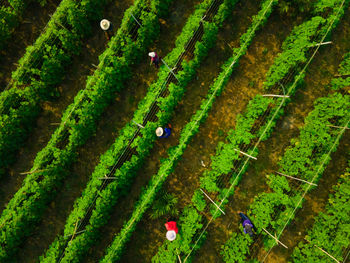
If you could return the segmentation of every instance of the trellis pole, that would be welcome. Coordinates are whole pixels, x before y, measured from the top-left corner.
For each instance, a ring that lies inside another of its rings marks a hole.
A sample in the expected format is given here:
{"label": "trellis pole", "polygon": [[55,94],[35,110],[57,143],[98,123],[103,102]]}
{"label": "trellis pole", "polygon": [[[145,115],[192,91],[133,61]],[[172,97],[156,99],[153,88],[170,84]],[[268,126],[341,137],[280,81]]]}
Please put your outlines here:
{"label": "trellis pole", "polygon": [[301,181],[308,184],[312,185],[317,186],[317,184],[312,183],[302,179],[291,176],[281,173],[277,171],[276,172],[277,174],[290,178],[300,181]]}
{"label": "trellis pole", "polygon": [[323,249],[319,247],[315,244],[313,244],[308,240],[305,238],[304,239],[312,245],[319,249],[320,250],[328,256],[334,260],[338,263],[342,263],[340,262],[334,257],[327,252]]}
{"label": "trellis pole", "polygon": [[139,22],[134,16],[131,12],[132,19],[133,18],[140,27],[142,26]]}
{"label": "trellis pole", "polygon": [[291,96],[287,95],[281,95],[269,94],[265,94],[261,96],[266,97],[277,97],[284,98],[288,98]]}
{"label": "trellis pole", "polygon": [[262,228],[265,232],[277,242],[277,244],[279,244],[286,248],[287,250],[288,248],[288,247],[280,241],[277,239],[278,238],[274,236],[266,230],[267,229]]}
{"label": "trellis pole", "polygon": [[163,63],[168,69],[177,80],[180,84],[181,83],[173,71],[173,69],[170,69],[170,68],[167,64],[162,58],[161,60]]}
{"label": "trellis pole", "polygon": [[332,125],[326,125],[329,127],[343,129],[350,129],[349,127],[344,127]]}
{"label": "trellis pole", "polygon": [[200,189],[202,192],[214,205],[225,215],[224,211],[208,196],[201,188]]}
{"label": "trellis pole", "polygon": [[257,160],[257,158],[248,154],[237,149],[233,149],[238,152],[239,152],[244,155],[255,160]]}

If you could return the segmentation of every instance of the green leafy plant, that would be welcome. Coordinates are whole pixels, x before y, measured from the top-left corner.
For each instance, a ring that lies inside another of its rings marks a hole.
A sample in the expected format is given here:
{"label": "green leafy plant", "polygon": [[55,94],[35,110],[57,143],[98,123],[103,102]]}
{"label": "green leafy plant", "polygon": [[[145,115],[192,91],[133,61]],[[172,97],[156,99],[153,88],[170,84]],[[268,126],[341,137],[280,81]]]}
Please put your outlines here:
{"label": "green leafy plant", "polygon": [[178,210],[176,209],[177,199],[173,194],[167,193],[167,192],[163,190],[158,193],[156,198],[152,206],[150,216],[151,219],[157,219],[157,218],[165,216],[165,215],[170,216],[174,216],[178,215]]}

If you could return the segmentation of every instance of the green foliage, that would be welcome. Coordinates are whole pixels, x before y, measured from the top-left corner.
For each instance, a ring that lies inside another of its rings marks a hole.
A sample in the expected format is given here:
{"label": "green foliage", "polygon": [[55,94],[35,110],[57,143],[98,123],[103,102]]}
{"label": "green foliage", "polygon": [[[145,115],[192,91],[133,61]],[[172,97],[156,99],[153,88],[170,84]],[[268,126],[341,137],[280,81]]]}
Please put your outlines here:
{"label": "green foliage", "polygon": [[[239,263],[243,263],[247,262],[246,259],[241,257],[242,253],[243,255],[249,253],[249,246],[252,242],[253,241],[250,237],[250,236],[243,233],[233,233],[229,240],[221,247],[221,252],[220,252],[222,256],[224,261],[230,263],[238,262]],[[237,244],[235,240],[239,239],[240,243]]]}
{"label": "green foliage", "polygon": [[334,192],[330,196],[324,212],[320,212],[316,218],[313,227],[308,232],[306,238],[310,243],[304,241],[299,243],[298,246],[294,250],[292,256],[292,262],[298,263],[301,262],[309,262],[311,263],[332,261],[327,255],[314,247],[314,245],[320,247],[329,253],[342,263],[345,260],[343,252],[350,246],[350,205],[349,207],[350,200],[350,171],[349,169],[345,174],[341,176],[338,182],[333,188]]}
{"label": "green foliage", "polygon": [[[26,52],[23,57],[19,60],[17,69],[12,74],[12,88],[4,91],[0,94],[0,168],[3,172],[8,165],[15,161],[16,153],[26,140],[32,129],[36,123],[36,119],[41,109],[40,105],[43,101],[52,99],[58,94],[56,87],[62,80],[66,70],[70,63],[73,56],[79,54],[81,49],[82,39],[86,37],[91,30],[90,25],[100,18],[102,9],[108,0],[99,1],[85,0],[79,1],[67,0],[63,0],[57,8],[46,28],[45,32],[41,34],[32,46],[27,47]],[[18,9],[23,10],[25,1],[12,1],[14,6]],[[88,16],[88,15],[93,7],[94,16]]]}
{"label": "green foliage", "polygon": [[[99,235],[100,227],[106,223],[115,204],[120,195],[127,190],[136,172],[150,151],[156,138],[154,131],[156,127],[165,125],[169,120],[174,108],[181,99],[186,87],[187,83],[193,78],[195,71],[199,66],[203,57],[203,53],[195,53],[199,54],[193,58],[183,70],[177,73],[180,83],[178,84],[173,83],[168,86],[169,94],[164,98],[157,98],[159,89],[167,77],[169,73],[166,67],[161,66],[158,76],[158,80],[151,85],[148,92],[135,111],[133,120],[141,124],[144,118],[153,102],[157,99],[160,110],[157,114],[158,120],[154,122],[148,122],[144,129],[140,130],[142,135],[137,137],[132,143],[132,147],[136,147],[136,152],[129,161],[125,162],[120,168],[116,170],[114,175],[117,179],[110,183],[107,188],[100,192],[99,189],[102,181],[98,179],[109,173],[113,165],[113,161],[118,157],[120,153],[128,144],[137,128],[132,122],[126,125],[121,131],[115,142],[107,152],[102,156],[101,161],[95,170],[81,198],[76,201],[75,208],[70,215],[66,223],[64,234],[59,236],[46,253],[46,257],[41,259],[42,262],[50,262],[54,261],[58,254],[64,251],[65,255],[62,262],[77,260],[84,255],[84,251],[87,251]],[[195,12],[189,19],[180,35],[177,39],[175,48],[163,59],[170,65],[174,64],[183,51],[185,45],[193,35],[193,31],[197,28],[200,21],[210,2],[206,0],[205,5],[202,4],[198,6]],[[75,223],[83,218],[88,208],[92,203],[97,193],[102,196],[98,197],[91,217],[87,226],[89,230],[79,235],[79,237],[72,240],[66,248],[64,244],[68,241],[64,236],[74,231]],[[113,252],[112,258],[116,258],[120,256],[123,251],[123,244],[127,241],[135,226],[134,222],[130,223],[126,223],[122,231],[123,236],[116,236],[116,248]],[[160,181],[150,180],[156,187],[148,194],[142,194],[143,198],[136,205],[136,206],[143,201],[152,203],[158,190],[157,186]],[[160,173],[168,174],[172,172],[173,166],[172,162],[164,161]],[[206,44],[206,49],[200,51],[207,53],[209,49],[214,43],[214,39]],[[143,214],[150,206],[142,207],[137,210],[137,214]],[[205,29],[204,35],[213,33]],[[177,151],[176,156],[180,156]]]}
{"label": "green foliage", "polygon": [[[316,101],[314,110],[306,117],[304,127],[301,129],[299,137],[293,141],[293,145],[287,148],[282,159],[279,164],[281,173],[296,176],[301,179],[316,183],[330,159],[329,154],[330,150],[334,151],[338,143],[338,137],[339,131],[333,129],[328,126],[331,120],[338,120],[335,125],[344,126],[344,123],[349,122],[350,110],[350,96],[343,95],[336,93],[327,97],[321,98]],[[259,233],[262,228],[271,229],[277,233],[284,227],[286,222],[293,219],[294,213],[294,208],[301,198],[301,194],[299,189],[292,189],[289,185],[288,181],[284,176],[274,175],[268,176],[268,184],[271,190],[256,196],[252,204],[250,206],[249,213]],[[234,251],[241,250],[243,254],[235,254],[236,258],[245,259],[248,251],[243,251],[240,246],[242,239],[239,235],[235,235],[234,241],[228,240],[230,246],[224,246],[225,250],[232,246]],[[266,235],[265,242],[267,248],[276,244]],[[307,191],[311,185],[303,184],[301,189]],[[305,259],[301,255],[299,259]],[[320,262],[318,261],[306,261],[309,262]],[[348,200],[345,197],[344,201]]]}
{"label": "green foliage", "polygon": [[[35,225],[40,219],[45,209],[54,196],[56,192],[62,185],[63,180],[68,174],[70,165],[75,161],[77,148],[82,145],[94,134],[96,123],[107,106],[113,99],[116,92],[124,88],[124,83],[130,75],[130,69],[146,52],[149,45],[154,39],[159,30],[158,11],[154,10],[149,11],[148,1],[139,0],[126,12],[121,26],[115,36],[111,39],[109,46],[101,56],[99,65],[93,76],[88,77],[86,89],[79,92],[72,103],[64,113],[60,125],[52,136],[47,146],[37,154],[32,170],[37,172],[28,175],[21,188],[9,202],[0,219],[2,225],[0,243],[1,243],[0,256],[7,257],[14,252],[23,238],[29,235]],[[88,23],[84,14],[82,21],[78,14],[91,13],[97,14],[103,7],[104,1],[84,0],[79,2],[64,0],[54,15],[57,19],[63,16],[76,26],[72,31],[87,31]],[[135,16],[141,14],[143,26],[139,29],[137,38],[134,42],[128,33],[129,27],[133,26],[134,22],[129,13],[131,10]],[[66,229],[68,236],[74,232],[75,220],[71,228]],[[98,167],[98,172],[108,171],[109,166]],[[59,250],[52,249],[50,256],[58,256]],[[96,178],[93,187],[98,187],[102,182]],[[100,223],[104,221],[94,214],[92,218]],[[50,70],[56,71],[56,66],[50,63]],[[82,218],[85,210],[79,211],[78,215]],[[56,259],[48,257],[47,262],[52,262]],[[56,244],[62,246],[62,240],[58,240]],[[106,157],[107,164],[111,162],[110,158]],[[118,146],[110,151],[118,151]],[[88,197],[93,198],[94,191]],[[97,237],[91,234],[91,240]],[[17,96],[18,92],[10,90]],[[86,202],[82,206],[87,209]],[[71,17],[71,11],[76,15]],[[108,191],[115,191],[112,187]],[[87,243],[88,239],[81,242]],[[104,205],[101,201],[98,205]],[[85,247],[79,247],[80,251]],[[99,178],[101,174],[96,173]],[[116,53],[120,54],[117,58]],[[6,109],[0,106],[2,110]],[[50,52],[55,49],[51,48]],[[37,103],[36,99],[33,104]],[[160,2],[156,0],[152,2]]]}
{"label": "green foliage", "polygon": [[150,216],[151,219],[156,219],[165,215],[174,216],[178,215],[178,211],[176,208],[177,198],[172,194],[167,193],[163,190],[164,191],[160,191],[157,195],[157,197],[152,206],[151,209],[152,210]]}

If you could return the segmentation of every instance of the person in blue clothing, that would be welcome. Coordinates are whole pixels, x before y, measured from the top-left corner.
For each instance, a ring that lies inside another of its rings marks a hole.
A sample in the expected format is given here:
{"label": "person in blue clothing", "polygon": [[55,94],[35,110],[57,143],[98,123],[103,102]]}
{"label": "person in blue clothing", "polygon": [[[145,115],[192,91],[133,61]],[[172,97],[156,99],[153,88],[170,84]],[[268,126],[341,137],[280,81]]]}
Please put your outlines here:
{"label": "person in blue clothing", "polygon": [[165,128],[159,127],[156,129],[156,134],[158,138],[168,138],[171,134],[171,127],[169,123],[168,127]]}
{"label": "person in blue clothing", "polygon": [[241,217],[241,221],[244,231],[245,234],[249,234],[252,238],[254,234],[253,232],[253,228],[256,232],[256,229],[252,222],[250,220],[246,215],[241,212],[239,212],[239,216]]}

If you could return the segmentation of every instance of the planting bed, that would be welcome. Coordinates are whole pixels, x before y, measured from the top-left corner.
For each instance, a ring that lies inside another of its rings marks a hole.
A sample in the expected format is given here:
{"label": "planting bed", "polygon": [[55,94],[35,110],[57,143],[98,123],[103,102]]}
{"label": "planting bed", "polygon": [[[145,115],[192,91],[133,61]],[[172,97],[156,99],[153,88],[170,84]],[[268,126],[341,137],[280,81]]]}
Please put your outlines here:
{"label": "planting bed", "polygon": [[[0,262],[159,262],[163,263],[178,262],[346,262],[349,257],[350,242],[348,226],[350,127],[350,0],[289,1],[285,0],[120,0],[61,0],[0,0],[0,36],[0,85]],[[248,215],[256,227],[254,238],[244,234],[238,214],[239,210]],[[174,242],[167,241],[165,225],[168,220],[175,220],[180,228]],[[113,22],[113,36],[109,41],[98,25],[103,17]],[[173,128],[170,138],[156,138],[155,129],[169,124]],[[156,51],[161,58],[159,70],[149,63],[150,51]],[[282,174],[304,180],[298,181]]]}

